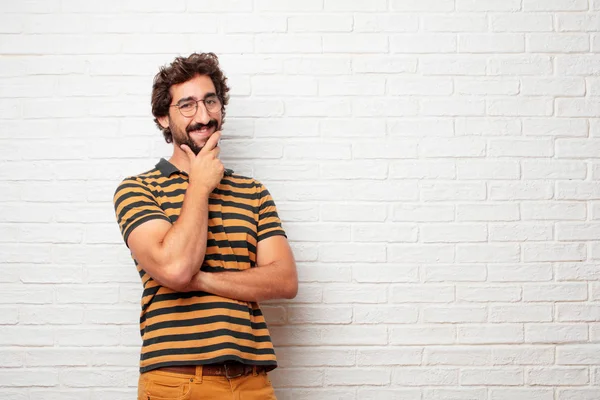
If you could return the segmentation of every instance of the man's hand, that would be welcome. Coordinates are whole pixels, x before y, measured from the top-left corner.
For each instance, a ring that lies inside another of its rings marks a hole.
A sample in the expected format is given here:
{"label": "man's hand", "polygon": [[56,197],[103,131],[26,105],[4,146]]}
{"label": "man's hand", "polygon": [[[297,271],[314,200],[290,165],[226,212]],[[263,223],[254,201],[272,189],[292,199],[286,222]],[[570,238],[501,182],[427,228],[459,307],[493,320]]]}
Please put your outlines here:
{"label": "man's hand", "polygon": [[210,193],[217,187],[224,175],[224,167],[222,163],[219,159],[220,150],[217,146],[222,133],[219,131],[212,134],[204,146],[196,156],[186,144],[181,145],[181,149],[188,155],[189,167],[190,185]]}

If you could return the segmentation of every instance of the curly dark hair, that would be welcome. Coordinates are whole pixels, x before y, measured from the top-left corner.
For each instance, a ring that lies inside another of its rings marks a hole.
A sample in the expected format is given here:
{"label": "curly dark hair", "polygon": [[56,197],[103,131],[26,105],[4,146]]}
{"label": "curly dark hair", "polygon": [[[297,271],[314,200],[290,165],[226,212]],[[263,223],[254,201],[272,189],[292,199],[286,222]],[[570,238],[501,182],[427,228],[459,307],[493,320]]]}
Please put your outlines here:
{"label": "curly dark hair", "polygon": [[158,121],[159,117],[167,116],[172,99],[169,89],[173,85],[185,82],[197,75],[208,75],[211,79],[216,89],[216,93],[220,100],[222,105],[222,123],[224,122],[225,116],[225,107],[228,103],[229,97],[228,92],[230,90],[226,83],[227,79],[219,66],[218,56],[211,52],[209,53],[194,53],[187,57],[177,57],[169,66],[162,66],[154,78],[151,99],[152,113],[155,118],[154,121],[158,127],[162,132],[167,143],[173,142],[172,131],[168,128],[163,128]]}

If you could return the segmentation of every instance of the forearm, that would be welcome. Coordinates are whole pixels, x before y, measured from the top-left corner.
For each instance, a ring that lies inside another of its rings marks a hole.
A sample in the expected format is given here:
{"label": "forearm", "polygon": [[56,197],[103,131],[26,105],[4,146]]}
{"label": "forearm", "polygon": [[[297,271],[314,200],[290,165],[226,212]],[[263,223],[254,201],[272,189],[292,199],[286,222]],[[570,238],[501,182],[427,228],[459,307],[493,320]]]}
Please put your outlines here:
{"label": "forearm", "polygon": [[160,248],[162,261],[171,269],[170,274],[178,275],[174,281],[186,283],[199,271],[205,256],[207,240],[208,224],[208,200],[209,194],[201,188],[196,188],[190,183],[186,192],[180,215],[165,236]]}
{"label": "forearm", "polygon": [[241,301],[258,302],[266,300],[282,298],[292,298],[296,296],[298,283],[295,268],[275,263],[240,271],[229,271],[209,273],[201,271],[196,274],[191,281],[187,291],[198,290]]}

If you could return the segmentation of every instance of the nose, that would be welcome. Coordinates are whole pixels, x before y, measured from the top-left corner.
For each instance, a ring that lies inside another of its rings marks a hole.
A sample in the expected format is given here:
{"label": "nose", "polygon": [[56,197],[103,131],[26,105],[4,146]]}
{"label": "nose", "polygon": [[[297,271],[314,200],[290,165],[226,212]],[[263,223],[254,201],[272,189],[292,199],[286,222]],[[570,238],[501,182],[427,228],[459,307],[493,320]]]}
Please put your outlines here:
{"label": "nose", "polygon": [[210,120],[210,117],[206,108],[203,102],[198,102],[196,112],[193,118],[194,118],[194,122],[203,124],[207,124]]}

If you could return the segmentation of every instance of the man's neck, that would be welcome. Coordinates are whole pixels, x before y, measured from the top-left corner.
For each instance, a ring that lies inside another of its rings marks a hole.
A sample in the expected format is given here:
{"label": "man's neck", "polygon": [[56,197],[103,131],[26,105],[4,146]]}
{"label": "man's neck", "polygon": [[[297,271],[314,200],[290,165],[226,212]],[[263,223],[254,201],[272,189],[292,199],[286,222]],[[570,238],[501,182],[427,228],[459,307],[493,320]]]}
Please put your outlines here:
{"label": "man's neck", "polygon": [[174,145],[174,150],[172,155],[168,161],[181,171],[186,172],[189,176],[189,159],[186,153],[175,144]]}

